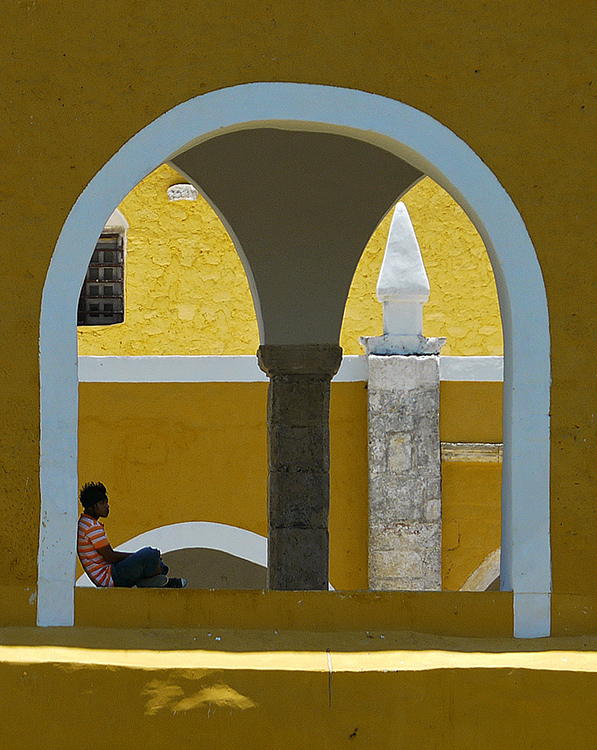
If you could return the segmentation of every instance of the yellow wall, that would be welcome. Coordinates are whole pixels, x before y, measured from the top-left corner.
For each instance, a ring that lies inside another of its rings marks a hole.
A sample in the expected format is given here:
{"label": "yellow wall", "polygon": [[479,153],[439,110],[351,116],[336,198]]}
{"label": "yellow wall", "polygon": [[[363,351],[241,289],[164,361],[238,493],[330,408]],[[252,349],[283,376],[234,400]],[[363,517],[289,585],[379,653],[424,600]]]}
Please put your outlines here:
{"label": "yellow wall", "polygon": [[[168,524],[190,521],[208,521],[232,525],[267,536],[267,508],[266,383],[219,383],[141,384],[81,383],[80,390],[79,451],[79,482],[103,481],[109,489],[111,512],[105,526],[114,547],[141,533]],[[366,391],[364,383],[334,383],[330,409],[331,447],[330,577],[336,588],[367,588],[367,458]]]}
{"label": "yellow wall", "polygon": [[[80,383],[79,458],[79,482],[104,481],[111,497],[111,514],[105,525],[114,547],[139,534],[164,525],[188,521],[208,521],[232,525],[267,536],[266,383]],[[330,580],[336,589],[366,589],[368,530],[367,392],[365,382],[333,383],[330,414],[331,452],[330,502]],[[442,467],[443,532],[443,587],[456,591],[489,553],[500,546],[501,465],[444,463]],[[501,383],[443,383],[440,392],[441,440],[501,442]],[[489,402],[493,407],[493,425],[487,418]]]}
{"label": "yellow wall", "polygon": [[[203,627],[180,630],[75,629],[0,631],[0,710],[3,716],[0,741],[14,750],[80,748],[89,745],[89,705],[101,705],[101,733],[114,745],[150,746],[158,750],[199,746],[301,750],[305,748],[398,747],[408,750],[427,748],[480,748],[509,750],[513,747],[586,750],[596,730],[594,697],[597,686],[597,644],[594,638],[552,638],[530,643],[499,637],[481,639],[432,636],[377,628],[321,633],[274,630],[258,631]],[[95,599],[120,598],[126,608],[129,594],[153,594],[135,598],[154,601],[156,610],[169,599],[183,605],[187,592],[89,592]],[[242,622],[249,606],[229,614]],[[295,610],[300,610],[297,594],[288,593]],[[455,618],[453,598],[451,612],[445,607],[445,620]],[[253,609],[259,608],[259,600],[252,598]],[[125,594],[119,598],[100,594]]]}
{"label": "yellow wall", "polygon": [[260,344],[254,308],[244,269],[228,235],[215,213],[201,196],[197,201],[168,201],[167,187],[182,181],[180,175],[166,165],[162,165],[131,192],[119,207],[128,222],[125,280],[125,322],[117,325],[79,327],[79,354],[104,355],[139,355],[254,354]]}
{"label": "yellow wall", "polygon": [[234,4],[184,0],[165,9],[162,3],[147,3],[136,9],[122,0],[105,0],[101,5],[82,1],[5,3],[3,22],[7,51],[0,73],[4,105],[0,110],[0,186],[0,226],[4,292],[0,297],[0,392],[0,471],[3,506],[0,535],[6,578],[23,589],[35,587],[39,523],[39,322],[43,284],[61,226],[89,181],[132,136],[174,106],[206,92],[255,81],[309,82],[356,89],[395,99],[428,114],[463,139],[495,175],[518,209],[536,250],[549,300],[553,384],[551,391],[551,542],[554,592],[562,596],[591,596],[597,592],[597,566],[595,482],[595,391],[597,360],[592,331],[597,298],[594,228],[597,99],[594,78],[594,5],[584,1],[568,4],[537,2],[504,4],[473,1],[420,4],[419,0],[404,0],[399,9],[381,0],[319,3],[239,1]]}
{"label": "yellow wall", "polygon": [[508,592],[324,591],[265,592],[253,590],[234,591],[228,590],[151,590],[147,595],[144,589],[96,589],[92,587],[78,587],[75,592],[76,626],[96,627],[167,629],[175,633],[180,628],[202,628],[235,631],[241,636],[254,636],[258,630],[262,638],[280,637],[270,641],[272,650],[297,647],[312,634],[320,643],[344,632],[349,640],[353,634],[375,634],[371,646],[383,650],[386,645],[378,635],[387,631],[465,637],[511,638],[513,629],[512,594]]}
{"label": "yellow wall", "polygon": [[[162,165],[132,190],[119,207],[129,223],[127,237],[125,322],[117,325],[79,327],[78,333],[80,355],[117,355],[254,354],[260,343],[253,303],[244,270],[228,234],[207,202],[200,195],[197,201],[168,201],[166,189],[184,179],[168,165]],[[501,324],[494,278],[485,248],[473,225],[453,199],[428,177],[423,180],[404,197],[421,247],[431,287],[430,300],[424,311],[424,334],[448,337],[442,353],[456,355],[494,355],[502,353]],[[382,334],[382,308],[374,294],[389,230],[390,213],[371,238],[355,273],[344,316],[341,343],[346,354],[363,354],[358,336]]]}
{"label": "yellow wall", "polygon": [[[448,590],[458,590],[489,554],[501,546],[501,499],[502,463],[464,462],[442,462],[442,586]],[[440,440],[447,442],[488,443],[501,443],[503,439],[502,428],[502,383],[445,381],[440,384]]]}

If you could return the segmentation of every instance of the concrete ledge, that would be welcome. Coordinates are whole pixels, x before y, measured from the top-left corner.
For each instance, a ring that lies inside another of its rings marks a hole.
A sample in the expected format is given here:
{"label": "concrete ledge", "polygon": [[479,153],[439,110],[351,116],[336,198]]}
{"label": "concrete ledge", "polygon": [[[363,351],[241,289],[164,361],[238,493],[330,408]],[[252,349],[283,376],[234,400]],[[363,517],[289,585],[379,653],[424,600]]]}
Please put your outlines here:
{"label": "concrete ledge", "polygon": [[552,634],[560,636],[580,636],[597,634],[597,594],[570,594],[552,593],[551,598],[552,626]]}
{"label": "concrete ledge", "polygon": [[36,615],[37,595],[34,587],[11,585],[0,586],[0,627],[11,626],[20,626],[35,625],[36,621]]}
{"label": "concrete ledge", "polygon": [[511,592],[412,592],[390,591],[380,592],[304,591],[158,590],[93,589],[77,588],[75,592],[75,621],[77,626],[152,628],[208,627],[212,628],[323,631],[407,630],[442,635],[484,637],[512,636],[513,630],[513,608]]}

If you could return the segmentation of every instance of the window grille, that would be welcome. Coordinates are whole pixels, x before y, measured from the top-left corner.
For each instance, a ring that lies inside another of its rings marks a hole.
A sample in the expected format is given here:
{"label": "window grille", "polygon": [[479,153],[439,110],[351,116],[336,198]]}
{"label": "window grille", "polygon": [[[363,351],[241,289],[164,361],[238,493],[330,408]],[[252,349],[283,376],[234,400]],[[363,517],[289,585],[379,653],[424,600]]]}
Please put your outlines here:
{"label": "window grille", "polygon": [[111,232],[104,232],[100,237],[93,253],[82,288],[78,306],[78,326],[99,325],[107,325],[124,322],[124,238],[122,234]]}

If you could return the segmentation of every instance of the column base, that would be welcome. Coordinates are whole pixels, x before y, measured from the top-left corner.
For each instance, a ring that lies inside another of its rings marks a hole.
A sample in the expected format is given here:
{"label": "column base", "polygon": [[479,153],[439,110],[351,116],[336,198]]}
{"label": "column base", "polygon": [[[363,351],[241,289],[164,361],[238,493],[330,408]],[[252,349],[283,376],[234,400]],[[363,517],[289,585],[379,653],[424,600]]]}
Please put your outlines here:
{"label": "column base", "polygon": [[268,588],[272,590],[328,590],[328,581],[329,535],[327,529],[276,528],[270,529],[268,543],[269,550],[268,573]]}

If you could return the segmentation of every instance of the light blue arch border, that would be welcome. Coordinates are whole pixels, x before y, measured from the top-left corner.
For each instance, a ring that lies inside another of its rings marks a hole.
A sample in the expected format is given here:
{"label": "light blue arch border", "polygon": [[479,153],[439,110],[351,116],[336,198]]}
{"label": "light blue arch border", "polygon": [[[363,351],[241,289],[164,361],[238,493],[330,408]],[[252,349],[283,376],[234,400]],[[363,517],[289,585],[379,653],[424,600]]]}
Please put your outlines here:
{"label": "light blue arch border", "polygon": [[530,237],[514,204],[491,171],[473,151],[450,130],[426,114],[397,101],[359,91],[310,84],[254,83],[218,90],[193,99],[170,110],[130,139],[95,176],[76,202],[65,223],[51,261],[43,292],[40,328],[41,445],[41,518],[38,563],[38,624],[68,626],[74,623],[75,543],[77,480],[77,364],[76,309],[81,284],[96,240],[111,212],[140,180],[190,142],[198,142],[226,130],[267,125],[343,133],[374,143],[410,162],[445,188],[464,208],[484,240],[493,265],[499,297],[504,336],[504,448],[502,518],[502,583],[514,592],[515,636],[540,637],[550,633],[551,561],[549,531],[549,428],[550,346],[547,300],[542,275]]}

